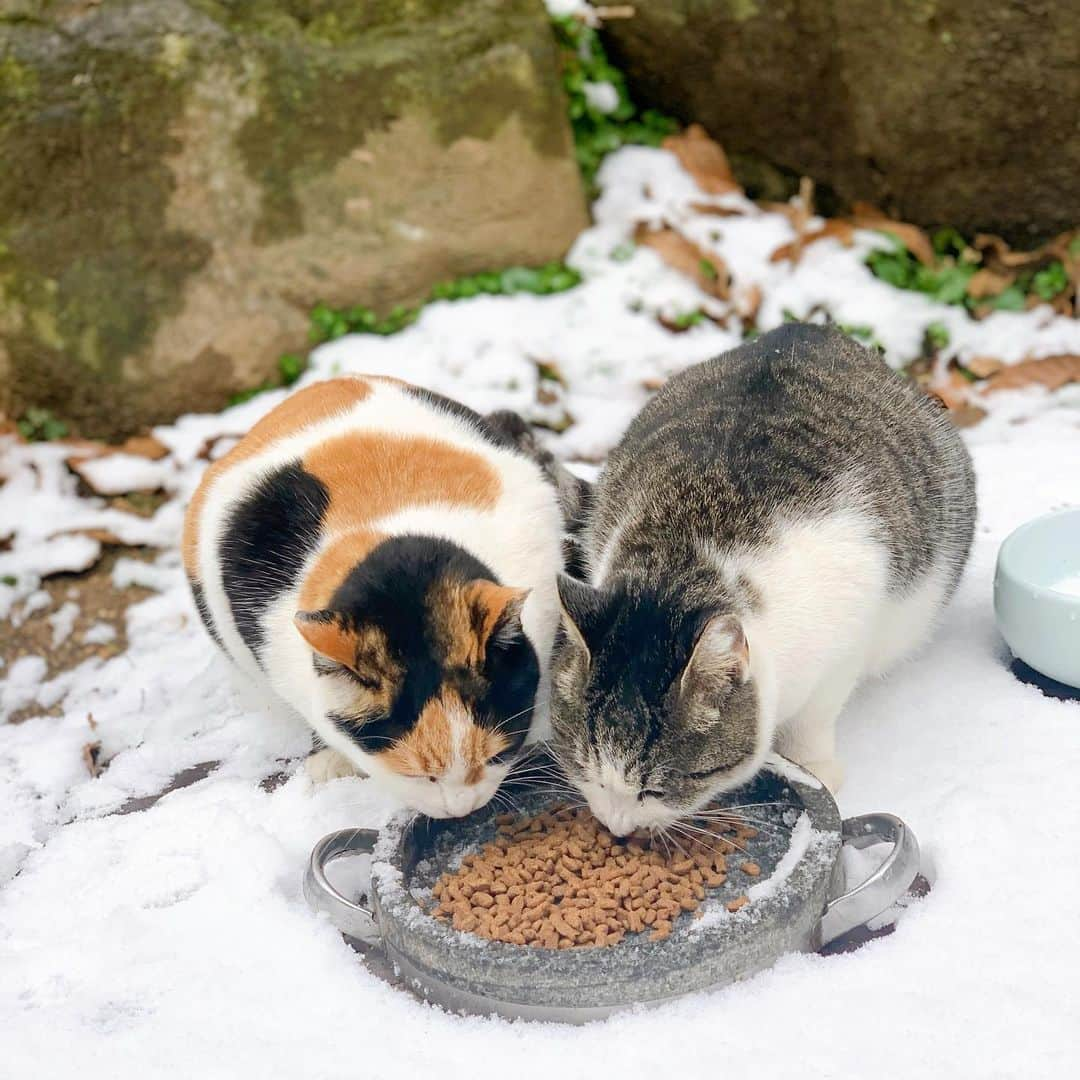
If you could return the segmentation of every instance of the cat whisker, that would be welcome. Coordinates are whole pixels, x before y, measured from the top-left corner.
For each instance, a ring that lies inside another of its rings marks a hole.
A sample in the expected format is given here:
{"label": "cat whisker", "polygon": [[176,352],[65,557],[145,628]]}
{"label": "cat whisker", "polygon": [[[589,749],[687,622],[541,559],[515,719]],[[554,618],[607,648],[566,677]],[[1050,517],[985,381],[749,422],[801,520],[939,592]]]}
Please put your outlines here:
{"label": "cat whisker", "polygon": [[704,846],[705,842],[701,837],[707,837],[718,842],[717,846],[711,848],[715,853],[723,850],[720,846],[720,842],[728,844],[744,854],[749,854],[748,849],[743,846],[733,839],[726,836],[719,836],[707,829],[701,829],[683,820],[677,823],[680,829],[687,831],[698,838],[698,842]]}

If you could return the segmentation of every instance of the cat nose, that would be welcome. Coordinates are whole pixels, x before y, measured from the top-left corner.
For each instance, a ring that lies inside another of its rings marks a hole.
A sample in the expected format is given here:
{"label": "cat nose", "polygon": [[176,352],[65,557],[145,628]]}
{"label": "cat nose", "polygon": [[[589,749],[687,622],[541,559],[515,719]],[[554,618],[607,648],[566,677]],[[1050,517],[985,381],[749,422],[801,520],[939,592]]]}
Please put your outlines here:
{"label": "cat nose", "polygon": [[602,819],[610,832],[617,838],[624,837],[635,831],[636,825],[630,816],[623,812],[614,811],[606,815],[606,819]]}
{"label": "cat nose", "polygon": [[447,792],[445,798],[447,808],[452,816],[458,817],[464,816],[474,810],[478,804],[478,793],[472,790],[466,789],[464,790]]}

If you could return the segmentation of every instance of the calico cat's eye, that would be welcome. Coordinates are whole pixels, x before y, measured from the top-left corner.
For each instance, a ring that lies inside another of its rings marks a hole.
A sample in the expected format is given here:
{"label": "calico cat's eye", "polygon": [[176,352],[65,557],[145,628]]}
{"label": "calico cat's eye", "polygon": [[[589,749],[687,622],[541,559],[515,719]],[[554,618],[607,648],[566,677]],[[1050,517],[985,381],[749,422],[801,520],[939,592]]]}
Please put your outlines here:
{"label": "calico cat's eye", "polygon": [[350,669],[352,675],[355,682],[363,688],[373,693],[379,691],[381,684],[381,680],[377,677],[362,675]]}
{"label": "calico cat's eye", "polygon": [[428,775],[427,779],[432,783],[437,783],[437,777]]}
{"label": "calico cat's eye", "polygon": [[657,799],[663,799],[666,793],[662,790],[650,789],[646,789],[639,792],[638,799],[642,800],[649,797]]}

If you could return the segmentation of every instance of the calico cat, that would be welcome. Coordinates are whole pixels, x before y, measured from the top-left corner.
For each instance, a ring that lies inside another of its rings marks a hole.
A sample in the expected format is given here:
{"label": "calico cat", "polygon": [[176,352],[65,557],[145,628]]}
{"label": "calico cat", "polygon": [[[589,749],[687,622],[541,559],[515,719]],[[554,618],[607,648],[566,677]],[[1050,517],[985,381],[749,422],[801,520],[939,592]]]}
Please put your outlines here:
{"label": "calico cat", "polygon": [[459,404],[394,379],[358,376],[316,383],[288,397],[206,473],[187,510],[182,553],[197,606],[211,636],[240,668],[269,686],[304,717],[327,749],[309,760],[309,772],[322,777],[362,770],[402,802],[433,817],[463,816],[490,800],[524,744],[547,734],[546,676],[560,613],[555,582],[561,563],[562,522],[554,486],[506,433]]}
{"label": "calico cat", "polygon": [[962,441],[945,414],[880,359],[833,328],[791,324],[674,377],[633,421],[599,478],[584,541],[592,584],[560,579],[565,637],[553,669],[552,720],[558,756],[598,817],[616,833],[670,824],[755,774],[774,745],[835,789],[842,777],[833,746],[836,717],[859,680],[889,668],[920,645],[957,584],[971,545],[975,513],[974,474]]}

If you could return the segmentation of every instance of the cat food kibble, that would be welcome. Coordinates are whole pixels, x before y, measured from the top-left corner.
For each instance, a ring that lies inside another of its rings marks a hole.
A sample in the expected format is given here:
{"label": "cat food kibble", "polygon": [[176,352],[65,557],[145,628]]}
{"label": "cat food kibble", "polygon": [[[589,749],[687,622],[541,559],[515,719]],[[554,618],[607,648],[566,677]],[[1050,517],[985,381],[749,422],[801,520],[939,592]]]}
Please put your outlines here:
{"label": "cat food kibble", "polygon": [[[728,872],[726,856],[745,851],[747,841],[757,836],[757,830],[740,822],[716,822],[691,846],[681,840],[678,848],[647,836],[613,837],[586,809],[558,808],[535,817],[520,820],[509,814],[496,818],[499,834],[478,853],[465,856],[458,870],[442,875],[433,887],[434,917],[451,922],[454,928],[506,943],[551,949],[616,945],[628,933],[647,933],[653,942],[667,938],[679,916],[698,912],[707,890],[724,884]],[[749,900],[744,895],[726,905],[731,912],[739,909]],[[740,869],[752,876],[760,872],[756,863],[746,862]]]}

